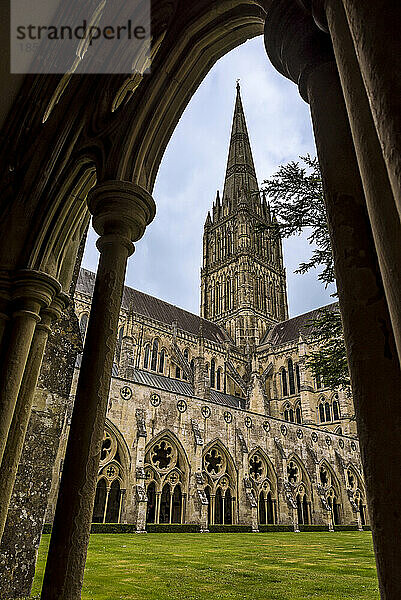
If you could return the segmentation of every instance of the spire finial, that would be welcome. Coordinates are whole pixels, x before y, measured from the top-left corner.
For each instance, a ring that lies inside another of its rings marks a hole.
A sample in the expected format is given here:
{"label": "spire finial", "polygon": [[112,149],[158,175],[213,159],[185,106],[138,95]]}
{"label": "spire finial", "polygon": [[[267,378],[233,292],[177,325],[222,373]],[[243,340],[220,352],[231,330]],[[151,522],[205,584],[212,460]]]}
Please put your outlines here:
{"label": "spire finial", "polygon": [[240,81],[239,77],[236,81],[236,87],[237,91],[240,91]]}

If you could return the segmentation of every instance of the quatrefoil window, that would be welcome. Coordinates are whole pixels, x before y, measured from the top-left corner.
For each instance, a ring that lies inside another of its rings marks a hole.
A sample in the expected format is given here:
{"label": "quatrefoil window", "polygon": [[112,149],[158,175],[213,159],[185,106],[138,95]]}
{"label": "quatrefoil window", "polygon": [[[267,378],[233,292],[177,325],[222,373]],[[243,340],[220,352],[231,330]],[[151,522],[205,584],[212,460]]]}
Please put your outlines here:
{"label": "quatrefoil window", "polygon": [[295,484],[298,480],[298,475],[299,471],[298,468],[294,462],[290,462],[288,466],[287,467],[287,471],[288,481]]}
{"label": "quatrefoil window", "polygon": [[263,474],[263,462],[261,458],[256,454],[250,459],[250,476],[256,481],[261,479]]}
{"label": "quatrefoil window", "polygon": [[222,471],[224,462],[223,458],[217,449],[214,448],[208,452],[205,456],[205,467],[207,472],[212,475],[216,475]]}
{"label": "quatrefoil window", "polygon": [[169,467],[171,463],[172,459],[173,451],[172,446],[163,440],[153,448],[151,456],[152,463],[158,468],[163,470]]}

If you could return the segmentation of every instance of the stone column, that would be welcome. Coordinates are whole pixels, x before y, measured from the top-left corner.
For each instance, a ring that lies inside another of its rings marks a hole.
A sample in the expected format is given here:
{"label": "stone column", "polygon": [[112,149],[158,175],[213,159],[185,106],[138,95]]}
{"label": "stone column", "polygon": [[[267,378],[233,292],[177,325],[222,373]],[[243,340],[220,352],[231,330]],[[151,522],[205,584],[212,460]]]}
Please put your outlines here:
{"label": "stone column", "polygon": [[[379,263],[400,360],[401,360],[401,305],[400,301],[401,287],[401,224],[382,151],[363,82],[344,10],[336,0],[326,0],[326,17],[332,40],[348,114],[363,185]],[[391,67],[385,71],[393,71]]]}
{"label": "stone column", "polygon": [[398,431],[401,427],[401,381],[398,357],[365,205],[365,201],[340,86],[334,63],[326,63],[312,72],[308,81],[308,91],[320,163],[322,168],[328,217],[333,249],[346,346],[353,386],[353,394],[366,484],[372,518],[373,536],[382,598],[393,598],[401,595],[401,581],[393,577],[399,565],[399,549],[392,532],[401,528],[401,481],[397,474],[401,460],[401,447],[396,435],[388,435],[388,431]]}
{"label": "stone column", "polygon": [[41,596],[42,600],[80,600],[95,493],[98,469],[117,333],[127,260],[134,248],[132,242],[140,239],[155,213],[155,204],[147,191],[135,184],[124,181],[106,181],[91,189],[88,198],[88,204],[93,217],[93,227],[100,236],[97,244],[100,256],[74,406],[49,551]]}
{"label": "stone column", "polygon": [[14,278],[12,290],[13,312],[8,345],[3,354],[2,367],[0,377],[0,463],[5,449],[8,434],[22,380],[36,325],[40,321],[39,313],[42,308],[49,305],[55,294],[61,290],[60,285],[55,279],[44,273],[38,271],[25,269],[18,272]]}
{"label": "stone column", "polygon": [[17,401],[7,440],[2,462],[0,468],[0,480],[2,484],[0,494],[0,538],[3,532],[13,488],[31,413],[32,404],[51,324],[55,320],[59,318],[63,309],[67,306],[69,299],[67,295],[59,293],[56,297],[49,308],[42,309],[40,313],[40,323],[36,326]]}
{"label": "stone column", "polygon": [[401,19],[401,4],[394,0],[382,0],[374,2],[361,2],[357,0],[342,0],[345,9],[368,98],[394,195],[400,216],[401,216],[401,114],[400,108],[401,86],[400,74],[401,70],[401,48],[399,31]]}
{"label": "stone column", "polygon": [[332,245],[345,340],[353,388],[353,395],[372,526],[381,595],[383,599],[401,598],[401,578],[393,576],[399,571],[399,548],[394,535],[401,527],[401,482],[398,471],[401,460],[401,448],[397,436],[387,434],[401,429],[401,380],[399,362],[370,223],[347,113],[335,63],[333,59],[329,36],[318,30],[311,16],[305,13],[295,1],[290,0],[271,11],[266,29],[266,45],[273,62],[281,72],[294,81],[299,82],[302,96],[310,102],[312,118],[323,180],[329,229]]}

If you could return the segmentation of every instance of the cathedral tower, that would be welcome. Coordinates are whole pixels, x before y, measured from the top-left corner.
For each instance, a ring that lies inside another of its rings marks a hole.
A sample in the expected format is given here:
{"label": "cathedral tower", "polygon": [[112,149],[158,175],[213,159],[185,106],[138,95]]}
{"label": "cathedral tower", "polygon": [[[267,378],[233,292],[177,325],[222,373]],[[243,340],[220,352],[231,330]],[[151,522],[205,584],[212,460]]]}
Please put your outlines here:
{"label": "cathedral tower", "polygon": [[283,267],[282,246],[277,226],[264,197],[260,195],[241,98],[239,84],[237,84],[237,92],[224,187],[222,199],[218,191],[212,210],[212,214],[208,213],[204,228],[203,249],[203,266],[201,272],[201,316],[224,326],[237,344],[245,349],[257,345],[268,327],[273,324],[288,318],[285,268]]}

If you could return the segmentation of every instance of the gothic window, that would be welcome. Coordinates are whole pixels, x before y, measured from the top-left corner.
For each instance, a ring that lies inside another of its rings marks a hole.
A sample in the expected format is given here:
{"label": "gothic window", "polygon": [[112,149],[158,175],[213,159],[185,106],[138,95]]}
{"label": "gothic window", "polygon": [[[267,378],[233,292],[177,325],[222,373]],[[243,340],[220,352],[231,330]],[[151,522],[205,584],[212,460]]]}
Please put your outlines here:
{"label": "gothic window", "polygon": [[325,422],[325,415],[324,404],[322,401],[319,405],[319,419],[321,423]]}
{"label": "gothic window", "polygon": [[319,374],[318,373],[315,377],[315,385],[317,390],[321,389],[322,387],[321,378]]}
{"label": "gothic window", "polygon": [[150,352],[150,345],[148,344],[146,344],[145,348],[143,365],[144,369],[148,369],[149,368]]}
{"label": "gothic window", "polygon": [[121,485],[123,481],[123,468],[121,462],[119,445],[116,436],[109,430],[105,429],[102,443],[97,485],[92,520],[94,522],[119,522],[121,517],[122,501]]}
{"label": "gothic window", "polygon": [[217,390],[221,390],[221,383],[222,373],[221,368],[219,368],[217,369],[216,380],[216,384]]}
{"label": "gothic window", "polygon": [[340,419],[340,412],[339,407],[338,396],[335,396],[332,406],[333,412],[333,420],[336,421]]}
{"label": "gothic window", "polygon": [[290,415],[289,411],[290,409],[289,405],[286,405],[284,412],[284,419],[287,421],[291,420],[290,419]]}
{"label": "gothic window", "polygon": [[147,506],[146,523],[155,523],[156,511],[156,485],[153,480],[147,487],[147,496],[148,500],[147,502]]}
{"label": "gothic window", "polygon": [[193,373],[194,371],[194,359],[191,359],[190,364],[190,366]]}
{"label": "gothic window", "polygon": [[289,413],[289,420],[290,422],[294,422],[294,412],[292,408],[290,408]]}
{"label": "gothic window", "polygon": [[88,315],[87,313],[83,313],[80,319],[80,323],[79,323],[82,341],[83,340],[85,339],[88,322]]}
{"label": "gothic window", "polygon": [[296,386],[298,394],[300,391],[301,386],[300,381],[300,372],[299,365],[298,362],[295,366],[296,385]]}
{"label": "gothic window", "polygon": [[288,378],[290,395],[296,394],[295,393],[295,388],[294,375],[293,362],[291,358],[287,360],[288,370]]}
{"label": "gothic window", "polygon": [[213,359],[211,360],[210,373],[210,385],[213,389],[215,386],[216,370],[216,366],[215,359]]}
{"label": "gothic window", "polygon": [[158,369],[159,373],[164,373],[165,361],[165,357],[166,353],[164,349],[162,349],[160,353],[159,360],[159,367]]}
{"label": "gothic window", "polygon": [[147,523],[181,523],[184,519],[185,498],[186,474],[183,458],[176,444],[169,435],[165,435],[150,447],[145,456],[145,480],[147,500]]}
{"label": "gothic window", "polygon": [[287,375],[286,370],[284,367],[281,371],[281,378],[282,392],[282,396],[284,397],[288,395]]}
{"label": "gothic window", "polygon": [[331,421],[331,408],[329,403],[327,401],[325,404],[325,419],[327,422]]}
{"label": "gothic window", "polygon": [[178,379],[182,378],[181,377],[181,370],[179,366],[176,366],[175,369],[175,377]]}
{"label": "gothic window", "polygon": [[[189,350],[187,349],[185,349],[183,354],[186,361],[189,362]],[[187,380],[187,376],[183,370],[182,378],[185,380]]]}
{"label": "gothic window", "polygon": [[151,370],[156,371],[157,367],[158,351],[159,347],[159,343],[157,339],[155,339],[153,343],[152,351],[151,364]]}
{"label": "gothic window", "polygon": [[296,423],[300,424],[302,423],[302,419],[301,406],[298,404],[296,407],[295,413],[296,417]]}

